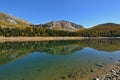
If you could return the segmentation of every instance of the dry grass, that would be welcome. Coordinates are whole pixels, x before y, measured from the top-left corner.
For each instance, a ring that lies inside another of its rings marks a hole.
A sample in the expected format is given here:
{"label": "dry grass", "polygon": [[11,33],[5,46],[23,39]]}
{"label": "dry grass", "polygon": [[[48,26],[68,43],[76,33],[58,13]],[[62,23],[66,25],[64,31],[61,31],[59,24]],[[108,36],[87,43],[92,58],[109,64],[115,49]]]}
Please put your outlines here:
{"label": "dry grass", "polygon": [[0,37],[0,42],[4,42],[11,41],[9,42],[16,41],[42,41],[55,40],[77,40],[86,39],[83,37]]}

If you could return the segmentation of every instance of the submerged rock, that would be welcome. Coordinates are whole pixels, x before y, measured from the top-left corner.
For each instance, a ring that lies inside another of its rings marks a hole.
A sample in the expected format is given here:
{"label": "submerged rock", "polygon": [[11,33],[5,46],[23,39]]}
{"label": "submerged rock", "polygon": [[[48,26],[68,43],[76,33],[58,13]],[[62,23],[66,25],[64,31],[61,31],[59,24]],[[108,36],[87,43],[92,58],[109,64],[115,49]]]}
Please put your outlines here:
{"label": "submerged rock", "polygon": [[61,76],[61,79],[64,80],[67,78],[65,76]]}
{"label": "submerged rock", "polygon": [[99,64],[94,64],[99,67],[105,67],[103,65]]}
{"label": "submerged rock", "polygon": [[90,72],[94,72],[96,70],[92,69],[91,68]]}
{"label": "submerged rock", "polygon": [[110,69],[108,73],[110,74],[102,75],[98,78],[100,79],[96,78],[92,80],[120,80],[120,63],[118,62],[115,66],[114,64],[114,68]]}
{"label": "submerged rock", "polygon": [[66,77],[70,78],[74,78],[76,76],[73,74],[68,74],[68,76]]}
{"label": "submerged rock", "polygon": [[95,78],[92,80],[101,80],[99,78]]}

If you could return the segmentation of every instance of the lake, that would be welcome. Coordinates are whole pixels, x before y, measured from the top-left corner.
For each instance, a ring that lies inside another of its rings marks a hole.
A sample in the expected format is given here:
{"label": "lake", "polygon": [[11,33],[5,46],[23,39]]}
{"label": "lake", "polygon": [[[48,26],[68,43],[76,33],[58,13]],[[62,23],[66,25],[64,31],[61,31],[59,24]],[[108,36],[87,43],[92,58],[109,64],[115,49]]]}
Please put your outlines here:
{"label": "lake", "polygon": [[85,39],[83,40],[61,41],[53,41],[27,42],[0,42],[0,80],[85,80],[85,78],[89,79],[91,79],[87,76],[94,73],[95,72],[94,76],[97,76],[99,73],[95,71],[101,71],[101,69],[116,64],[119,60],[120,62],[120,39]]}

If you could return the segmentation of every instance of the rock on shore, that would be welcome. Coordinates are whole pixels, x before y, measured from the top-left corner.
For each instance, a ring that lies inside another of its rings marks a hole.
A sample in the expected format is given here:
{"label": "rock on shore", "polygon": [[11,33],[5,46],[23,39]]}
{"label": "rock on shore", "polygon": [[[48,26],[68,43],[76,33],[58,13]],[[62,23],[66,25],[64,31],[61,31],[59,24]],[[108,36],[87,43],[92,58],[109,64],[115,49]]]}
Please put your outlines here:
{"label": "rock on shore", "polygon": [[120,80],[120,61],[113,67],[115,68],[111,68],[108,73],[110,74],[101,75],[93,79],[94,80]]}

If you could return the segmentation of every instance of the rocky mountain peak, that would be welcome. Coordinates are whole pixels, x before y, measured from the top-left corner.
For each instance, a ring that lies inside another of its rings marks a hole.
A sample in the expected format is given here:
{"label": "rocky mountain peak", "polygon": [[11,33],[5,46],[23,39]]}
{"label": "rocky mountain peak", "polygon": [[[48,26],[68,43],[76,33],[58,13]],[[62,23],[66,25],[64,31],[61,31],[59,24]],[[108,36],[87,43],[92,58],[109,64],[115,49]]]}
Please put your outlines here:
{"label": "rocky mountain peak", "polygon": [[[40,27],[42,27],[50,29],[60,30],[71,31],[76,31],[80,29],[85,28],[81,25],[75,24],[75,23],[64,20],[59,20],[61,21],[53,21],[43,24],[39,24]],[[37,24],[37,26],[38,26],[38,25]]]}

